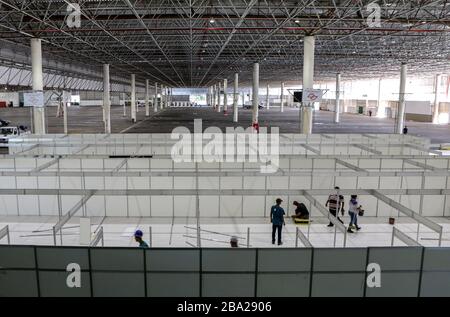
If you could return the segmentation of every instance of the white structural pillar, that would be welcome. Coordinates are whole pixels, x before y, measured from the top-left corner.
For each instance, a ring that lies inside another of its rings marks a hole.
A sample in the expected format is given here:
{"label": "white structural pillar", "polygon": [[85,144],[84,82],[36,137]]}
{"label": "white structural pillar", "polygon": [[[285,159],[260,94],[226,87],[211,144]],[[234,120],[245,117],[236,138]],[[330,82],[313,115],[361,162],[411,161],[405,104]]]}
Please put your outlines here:
{"label": "white structural pillar", "polygon": [[397,129],[396,133],[398,134],[402,134],[403,132],[404,125],[405,105],[405,93],[406,89],[407,69],[407,65],[406,63],[402,63],[401,68],[400,85],[399,98],[399,102],[397,116]]}
{"label": "white structural pillar", "polygon": [[123,116],[126,117],[126,93],[122,93],[123,105]]}
{"label": "white structural pillar", "polygon": [[266,105],[267,109],[270,109],[269,91],[270,87],[268,83],[267,85],[266,96]]}
{"label": "white structural pillar", "polygon": [[111,110],[110,89],[110,81],[109,64],[104,64],[103,67],[103,101],[104,117],[105,133],[110,135],[111,131]]}
{"label": "white structural pillar", "polygon": [[136,93],[135,78],[135,74],[131,74],[131,118],[133,122],[136,122]]}
{"label": "white structural pillar", "polygon": [[254,63],[253,66],[253,72],[252,93],[252,124],[257,123],[258,123],[258,117],[259,89],[259,63]]}
{"label": "white structural pillar", "polygon": [[377,117],[384,118],[385,114],[385,108],[381,103],[381,88],[382,78],[380,78],[378,83],[378,87],[377,104]]}
{"label": "white structural pillar", "polygon": [[[306,88],[313,88],[314,79],[314,62],[315,40],[315,36],[305,36],[304,41],[304,50],[303,73],[303,91]],[[300,110],[301,124],[301,134],[312,134],[313,114],[313,103],[309,103],[307,104],[303,104]]]}
{"label": "white structural pillar", "polygon": [[280,107],[280,112],[284,112],[284,82],[281,82],[281,87],[280,102],[281,100]]}
{"label": "white structural pillar", "polygon": [[217,94],[217,112],[220,112],[221,111],[220,98],[221,100],[220,96],[221,88],[221,84],[219,81],[218,85]]}
{"label": "white structural pillar", "polygon": [[[42,56],[41,39],[33,38],[31,40],[31,48],[32,70],[32,89],[35,91],[43,91],[43,79],[42,60]],[[33,107],[33,133],[38,134],[46,134],[45,109],[44,107]]]}
{"label": "white structural pillar", "polygon": [[233,99],[233,122],[238,122],[238,95],[239,97],[238,90],[238,81],[239,77],[238,73],[235,73],[234,80]]}
{"label": "white structural pillar", "polygon": [[226,113],[228,109],[227,91],[227,79],[224,79],[223,84],[223,91],[224,89],[223,97],[224,95],[223,100],[223,109],[224,113]]}
{"label": "white structural pillar", "polygon": [[160,109],[162,110],[165,106],[165,97],[164,95],[165,91],[165,87],[166,86],[162,85],[161,86],[160,92],[161,90],[160,97]]}
{"label": "white structural pillar", "polygon": [[336,93],[335,110],[334,121],[335,123],[339,123],[340,121],[340,102],[341,82],[341,74],[339,73],[337,73],[336,78]]}
{"label": "white structural pillar", "polygon": [[442,75],[438,74],[435,79],[435,89],[434,94],[435,92],[434,108],[432,122],[434,124],[438,124],[439,122],[439,110],[440,98],[439,100],[440,94],[440,86]]}
{"label": "white structural pillar", "polygon": [[157,112],[158,110],[158,83],[155,83],[155,93],[153,106],[154,110],[154,112]]}
{"label": "white structural pillar", "polygon": [[150,110],[149,93],[149,81],[150,80],[146,79],[145,88],[145,115],[148,116],[150,115]]}

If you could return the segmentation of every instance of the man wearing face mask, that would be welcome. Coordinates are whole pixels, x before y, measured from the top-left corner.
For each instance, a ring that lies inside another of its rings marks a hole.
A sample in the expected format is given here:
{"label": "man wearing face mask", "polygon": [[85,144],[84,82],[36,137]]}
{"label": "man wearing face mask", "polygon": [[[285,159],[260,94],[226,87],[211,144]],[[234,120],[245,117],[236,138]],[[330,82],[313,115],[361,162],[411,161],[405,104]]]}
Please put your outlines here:
{"label": "man wearing face mask", "polygon": [[[344,214],[344,197],[338,193],[340,189],[337,185],[335,188],[335,193],[329,195],[328,199],[325,205],[327,207],[328,205],[329,209],[329,212],[338,219],[342,224],[343,222],[339,217],[339,212],[340,210],[343,216]],[[328,227],[332,227],[335,225],[330,221]]]}

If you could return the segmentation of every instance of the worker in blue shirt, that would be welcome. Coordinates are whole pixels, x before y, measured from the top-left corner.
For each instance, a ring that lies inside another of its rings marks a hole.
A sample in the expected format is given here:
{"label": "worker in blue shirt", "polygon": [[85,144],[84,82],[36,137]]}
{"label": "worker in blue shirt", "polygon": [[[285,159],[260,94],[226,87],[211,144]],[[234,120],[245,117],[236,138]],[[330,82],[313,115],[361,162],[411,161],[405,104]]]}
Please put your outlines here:
{"label": "worker in blue shirt", "polygon": [[134,234],[135,241],[139,243],[139,247],[142,248],[147,248],[150,246],[142,239],[143,237],[143,232],[140,230],[136,230]]}
{"label": "worker in blue shirt", "polygon": [[277,204],[271,207],[270,217],[272,225],[272,244],[275,244],[275,236],[276,230],[278,233],[278,245],[282,245],[282,226],[285,225],[284,217],[285,213],[283,208],[280,205],[283,200],[279,198],[275,200]]}

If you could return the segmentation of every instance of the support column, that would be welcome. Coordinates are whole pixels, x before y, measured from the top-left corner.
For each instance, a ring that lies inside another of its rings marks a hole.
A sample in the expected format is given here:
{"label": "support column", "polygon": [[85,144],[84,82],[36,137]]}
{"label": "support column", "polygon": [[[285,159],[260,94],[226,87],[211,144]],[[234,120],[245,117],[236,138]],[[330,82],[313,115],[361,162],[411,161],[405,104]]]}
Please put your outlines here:
{"label": "support column", "polygon": [[434,94],[435,92],[434,108],[432,122],[434,124],[439,124],[439,107],[440,99],[439,101],[440,93],[440,85],[442,77],[442,75],[438,74],[435,79],[435,89]]}
{"label": "support column", "polygon": [[[32,70],[32,89],[35,91],[43,91],[43,79],[42,62],[42,58],[41,39],[33,38],[31,40],[31,48]],[[33,107],[33,134],[46,134],[46,133],[45,107]]]}
{"label": "support column", "polygon": [[238,82],[239,77],[238,73],[235,73],[234,80],[233,99],[233,122],[238,122]]}
{"label": "support column", "polygon": [[150,114],[149,94],[149,81],[150,80],[146,79],[145,88],[145,108],[146,116],[149,116]]}
{"label": "support column", "polygon": [[215,109],[217,104],[216,103],[216,85],[213,85],[212,92],[212,97],[211,95],[212,101],[212,105],[213,109]]}
{"label": "support column", "polygon": [[221,111],[220,98],[221,87],[221,83],[219,81],[218,85],[217,96],[217,101],[218,99],[217,103],[218,107],[217,108],[217,112],[220,112]]}
{"label": "support column", "polygon": [[384,118],[385,114],[385,107],[381,107],[381,85],[382,79],[380,78],[378,83],[378,87],[377,104],[377,117],[382,118]]}
{"label": "support column", "polygon": [[336,92],[335,111],[334,122],[337,123],[341,122],[340,121],[340,102],[341,80],[341,74],[339,73],[337,73],[336,78]]}
{"label": "support column", "polygon": [[[314,66],[315,36],[305,36],[304,41],[304,50],[303,73],[303,90],[306,88],[313,88]],[[301,134],[312,134],[313,116],[313,103],[303,104],[300,109],[301,125]]]}
{"label": "support column", "polygon": [[281,101],[280,108],[280,112],[284,112],[284,82],[282,82],[281,85],[281,92],[280,97]]}
{"label": "support column", "polygon": [[110,135],[111,131],[111,114],[110,116],[111,110],[110,89],[110,81],[109,64],[104,64],[103,67],[103,103],[104,115],[105,133]]}
{"label": "support column", "polygon": [[135,74],[132,74],[131,77],[131,116],[132,122],[136,122],[136,93],[135,78]]}
{"label": "support column", "polygon": [[252,103],[252,124],[257,123],[258,123],[258,117],[259,111],[258,107],[259,101],[259,63],[254,63],[253,66],[253,72],[252,93],[252,98],[253,96]]}
{"label": "support column", "polygon": [[155,91],[154,102],[153,106],[155,114],[158,110],[158,83],[155,83]]}
{"label": "support column", "polygon": [[126,93],[122,93],[123,105],[123,116],[126,117]]}
{"label": "support column", "polygon": [[270,87],[268,83],[267,85],[266,96],[266,105],[267,109],[270,109],[270,104],[269,95],[269,91]]}
{"label": "support column", "polygon": [[396,133],[398,134],[402,134],[403,132],[404,124],[405,102],[406,81],[407,73],[407,65],[406,63],[402,63],[401,68],[400,85],[399,98],[399,102],[397,114],[397,128]]}
{"label": "support column", "polygon": [[227,91],[227,79],[224,79],[223,84],[224,89],[223,87],[224,92],[223,95],[224,96],[223,99],[223,110],[226,115],[228,108]]}

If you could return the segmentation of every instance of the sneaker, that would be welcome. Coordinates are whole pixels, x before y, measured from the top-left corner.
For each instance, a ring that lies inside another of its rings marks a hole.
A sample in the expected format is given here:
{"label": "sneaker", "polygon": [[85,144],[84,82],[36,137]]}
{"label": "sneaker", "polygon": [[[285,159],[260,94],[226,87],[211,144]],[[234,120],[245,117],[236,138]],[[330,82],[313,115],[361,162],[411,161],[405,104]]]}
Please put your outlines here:
{"label": "sneaker", "polygon": [[273,246],[275,243],[275,241],[272,241]]}
{"label": "sneaker", "polygon": [[353,225],[349,225],[349,229],[350,228],[354,229],[355,227],[355,225],[351,224]]}
{"label": "sneaker", "polygon": [[357,231],[361,230],[361,227],[356,227],[356,229]]}
{"label": "sneaker", "polygon": [[282,245],[283,243],[284,242],[279,242],[278,245]]}
{"label": "sneaker", "polygon": [[347,231],[349,233],[355,233],[351,230],[350,226]]}
{"label": "sneaker", "polygon": [[331,223],[327,225],[329,226],[327,227],[333,227],[335,225]]}

